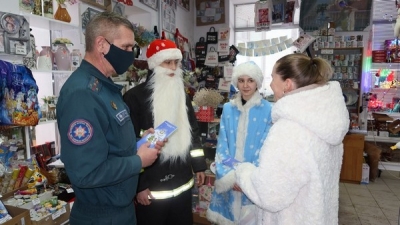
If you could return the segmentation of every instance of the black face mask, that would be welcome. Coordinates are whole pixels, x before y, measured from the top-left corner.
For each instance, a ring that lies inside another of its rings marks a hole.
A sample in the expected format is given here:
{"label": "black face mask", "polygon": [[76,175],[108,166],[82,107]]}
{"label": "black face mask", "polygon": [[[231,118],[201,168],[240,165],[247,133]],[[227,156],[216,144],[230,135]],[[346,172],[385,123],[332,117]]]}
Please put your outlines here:
{"label": "black face mask", "polygon": [[127,71],[127,70],[131,64],[132,66],[135,57],[134,52],[130,51],[126,51],[119,48],[113,44],[112,44],[106,40],[110,45],[110,49],[108,53],[106,54],[102,53],[104,54],[104,56],[114,69],[115,70],[117,74],[122,74]]}

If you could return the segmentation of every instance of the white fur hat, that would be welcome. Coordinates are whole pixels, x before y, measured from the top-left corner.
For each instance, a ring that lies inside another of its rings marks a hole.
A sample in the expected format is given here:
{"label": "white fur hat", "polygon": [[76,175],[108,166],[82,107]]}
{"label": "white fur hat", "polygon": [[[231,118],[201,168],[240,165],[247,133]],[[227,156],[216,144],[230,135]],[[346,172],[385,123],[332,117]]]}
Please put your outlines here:
{"label": "white fur hat", "polygon": [[263,74],[259,66],[254,63],[253,61],[248,61],[250,62],[246,62],[234,67],[233,70],[232,79],[232,83],[237,89],[237,85],[238,79],[240,76],[246,75],[252,78],[256,81],[257,85],[257,88],[260,89],[262,85],[263,79]]}

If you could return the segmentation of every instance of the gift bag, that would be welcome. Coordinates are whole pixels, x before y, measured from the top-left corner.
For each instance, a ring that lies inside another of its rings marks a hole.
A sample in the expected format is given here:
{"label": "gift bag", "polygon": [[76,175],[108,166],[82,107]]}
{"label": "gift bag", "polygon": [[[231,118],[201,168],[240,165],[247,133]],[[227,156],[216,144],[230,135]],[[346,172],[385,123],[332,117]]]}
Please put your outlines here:
{"label": "gift bag", "polygon": [[210,51],[207,52],[205,62],[204,64],[208,66],[217,66],[218,64],[218,53],[214,50],[216,49],[212,47],[211,49],[210,47]]}
{"label": "gift bag", "polygon": [[208,44],[217,44],[218,42],[218,32],[216,32],[214,27],[210,27],[209,32],[207,32],[206,40]]}
{"label": "gift bag", "polygon": [[229,39],[229,27],[224,27],[226,28],[220,28],[218,34],[218,40],[221,41],[228,41]]}
{"label": "gift bag", "polygon": [[232,79],[233,70],[233,66],[229,65],[231,66],[224,66],[223,71],[223,76],[225,80],[227,80],[231,81]]}
{"label": "gift bag", "polygon": [[233,45],[231,45],[229,49],[229,61],[230,63],[234,63],[236,61],[236,57],[238,53],[239,55],[239,50]]}
{"label": "gift bag", "polygon": [[210,202],[211,200],[212,191],[214,190],[214,186],[212,186],[211,181],[211,180],[210,176],[207,176],[207,184],[205,184],[200,187],[199,188],[199,200],[201,201],[205,201]]}
{"label": "gift bag", "polygon": [[189,50],[187,49],[185,49],[185,43],[188,43],[188,39],[181,34],[178,29],[177,27],[176,29],[175,36],[175,40],[177,47],[181,50],[182,54],[187,51]]}
{"label": "gift bag", "polygon": [[231,80],[226,80],[223,78],[221,78],[219,79],[218,90],[225,92],[229,92],[230,90]]}
{"label": "gift bag", "polygon": [[229,54],[229,45],[227,40],[225,41],[218,41],[218,50],[216,50],[220,53],[225,54]]}
{"label": "gift bag", "polygon": [[205,66],[206,55],[202,56],[204,55],[199,55],[197,56],[196,57],[196,66],[197,68],[201,68]]}
{"label": "gift bag", "polygon": [[39,120],[39,105],[37,95],[39,90],[31,71],[26,66],[17,65],[4,61],[0,60],[0,68],[2,68],[2,72],[0,75],[2,90],[0,93],[1,104],[0,108],[2,112],[0,116],[0,124],[5,125],[10,125],[33,126],[37,125]]}
{"label": "gift bag", "polygon": [[224,62],[230,61],[229,60],[229,55],[222,54],[218,54],[218,61],[219,63]]}
{"label": "gift bag", "polygon": [[204,37],[200,37],[199,42],[196,43],[195,50],[196,58],[199,55],[203,55],[205,56],[207,52],[207,42],[205,42],[205,38]]}

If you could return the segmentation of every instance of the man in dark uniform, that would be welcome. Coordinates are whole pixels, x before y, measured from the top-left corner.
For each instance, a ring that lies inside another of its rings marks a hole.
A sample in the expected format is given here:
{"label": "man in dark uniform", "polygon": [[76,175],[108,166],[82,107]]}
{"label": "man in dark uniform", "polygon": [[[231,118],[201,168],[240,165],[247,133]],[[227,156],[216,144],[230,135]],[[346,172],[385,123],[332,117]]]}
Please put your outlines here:
{"label": "man in dark uniform", "polygon": [[127,20],[113,13],[104,12],[99,14],[88,23],[85,36],[86,46],[86,53],[80,67],[71,75],[62,88],[57,106],[57,119],[61,140],[62,160],[76,196],[70,218],[70,225],[87,225],[91,224],[102,225],[110,224],[127,225],[136,224],[135,212],[133,201],[141,169],[152,164],[157,158],[164,143],[158,142],[156,148],[148,148],[149,143],[142,145],[137,151],[135,134],[129,114],[129,110],[124,103],[121,94],[122,86],[113,83],[109,76],[125,72],[134,60],[132,49],[134,45],[134,34],[132,24]]}
{"label": "man in dark uniform", "polygon": [[194,111],[189,97],[185,94],[182,76],[181,62],[182,56],[181,52],[171,40],[159,39],[150,43],[146,55],[150,71],[146,81],[128,91],[124,96],[124,100],[130,109],[130,115],[138,137],[141,129],[147,129],[151,127],[156,127],[164,121],[168,121],[177,126],[177,130],[169,137],[160,156],[152,166],[144,169],[139,178],[138,193],[136,197],[137,203],[136,209],[138,225],[193,225],[191,188],[194,183],[193,172],[196,173],[197,181],[196,186],[204,183],[206,164],[200,140],[198,126]]}

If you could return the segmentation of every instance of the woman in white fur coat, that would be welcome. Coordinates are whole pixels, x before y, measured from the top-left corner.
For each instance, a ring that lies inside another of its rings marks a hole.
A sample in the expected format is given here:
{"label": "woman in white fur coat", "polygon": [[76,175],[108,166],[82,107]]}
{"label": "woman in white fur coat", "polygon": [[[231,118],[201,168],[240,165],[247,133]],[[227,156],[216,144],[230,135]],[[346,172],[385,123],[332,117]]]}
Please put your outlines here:
{"label": "woman in white fur coat", "polygon": [[[221,163],[224,159],[231,158],[254,165],[258,165],[259,153],[263,142],[271,126],[271,105],[268,101],[264,100],[258,91],[262,84],[263,76],[261,69],[254,62],[246,62],[233,68],[232,82],[234,86],[238,88],[239,92],[234,99],[224,105],[221,119],[215,160],[216,164],[216,175],[215,188],[213,192],[209,209],[207,211],[207,218],[214,223],[223,225],[238,224],[244,224],[245,220],[254,220],[256,206],[243,194],[239,186],[235,182],[235,174],[233,169]],[[245,224],[251,224],[249,221]]]}
{"label": "woman in white fur coat", "polygon": [[342,162],[343,148],[342,141],[349,128],[349,118],[339,82],[329,80],[332,75],[332,69],[328,62],[320,58],[312,59],[302,54],[290,54],[279,59],[273,68],[271,85],[276,101],[272,110],[273,125],[262,147],[260,155],[260,162],[258,166],[250,163],[241,163],[236,166],[236,182],[246,195],[259,207],[257,224],[268,225],[338,225],[339,176]]}

